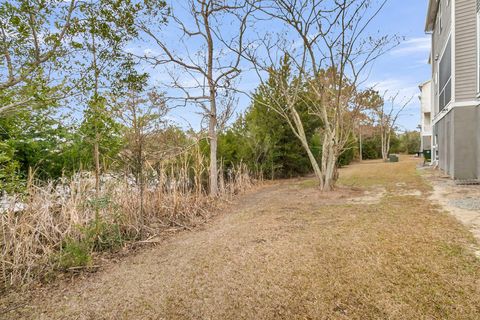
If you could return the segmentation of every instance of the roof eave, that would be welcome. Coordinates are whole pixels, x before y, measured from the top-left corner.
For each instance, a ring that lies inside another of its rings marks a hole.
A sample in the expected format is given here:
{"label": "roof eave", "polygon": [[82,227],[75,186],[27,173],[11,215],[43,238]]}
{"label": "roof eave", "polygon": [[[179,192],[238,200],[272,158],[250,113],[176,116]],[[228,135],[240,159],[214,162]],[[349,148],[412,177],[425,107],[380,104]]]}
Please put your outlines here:
{"label": "roof eave", "polygon": [[432,32],[434,29],[436,16],[438,11],[438,6],[439,4],[438,0],[429,0],[429,2],[427,16],[425,28],[425,32]]}

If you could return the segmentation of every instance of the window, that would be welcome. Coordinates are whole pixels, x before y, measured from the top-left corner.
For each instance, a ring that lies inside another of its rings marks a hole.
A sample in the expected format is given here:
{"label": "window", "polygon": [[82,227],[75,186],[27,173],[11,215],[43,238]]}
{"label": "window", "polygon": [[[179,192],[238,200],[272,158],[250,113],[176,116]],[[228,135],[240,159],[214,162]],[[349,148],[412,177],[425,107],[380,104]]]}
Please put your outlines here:
{"label": "window", "polygon": [[449,39],[442,57],[439,63],[439,111],[442,111],[451,100],[452,89],[451,86],[451,67],[452,63],[451,58],[451,39]]}

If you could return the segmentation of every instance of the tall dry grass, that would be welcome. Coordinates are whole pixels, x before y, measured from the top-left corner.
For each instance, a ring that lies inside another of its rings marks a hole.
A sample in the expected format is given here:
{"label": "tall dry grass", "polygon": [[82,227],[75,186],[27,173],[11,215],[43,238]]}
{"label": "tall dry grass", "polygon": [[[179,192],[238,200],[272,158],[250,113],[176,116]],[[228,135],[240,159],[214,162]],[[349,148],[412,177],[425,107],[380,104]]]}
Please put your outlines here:
{"label": "tall dry grass", "polygon": [[25,210],[8,210],[0,214],[1,229],[0,234],[1,253],[0,260],[0,291],[29,284],[53,274],[59,269],[58,258],[67,240],[81,240],[85,235],[85,231],[99,216],[103,224],[115,226],[121,239],[139,240],[156,235],[172,227],[189,229],[206,220],[220,202],[252,186],[252,180],[245,166],[241,165],[226,173],[221,174],[221,194],[213,199],[205,193],[206,186],[202,184],[202,173],[185,162],[160,171],[153,179],[148,179],[143,194],[143,214],[140,209],[141,200],[140,189],[128,176],[120,177],[104,177],[100,195],[95,195],[95,180],[92,174],[77,174],[73,178],[54,183],[40,184],[30,183],[26,195],[22,200],[25,205]]}

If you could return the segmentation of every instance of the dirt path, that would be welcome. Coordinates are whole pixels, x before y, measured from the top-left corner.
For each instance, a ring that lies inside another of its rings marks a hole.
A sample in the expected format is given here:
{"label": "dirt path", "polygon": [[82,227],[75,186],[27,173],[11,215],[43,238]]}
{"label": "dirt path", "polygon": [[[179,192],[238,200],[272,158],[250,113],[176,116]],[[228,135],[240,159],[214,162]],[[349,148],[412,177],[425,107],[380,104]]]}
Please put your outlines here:
{"label": "dirt path", "polygon": [[0,310],[11,310],[0,317],[8,319],[345,319],[478,319],[480,315],[480,263],[469,250],[475,243],[467,231],[451,217],[436,210],[425,198],[428,188],[415,172],[415,161],[407,160],[397,164],[369,163],[350,167],[343,171],[342,189],[328,196],[318,193],[310,180],[290,181],[262,188],[241,198],[224,213],[202,229],[179,234],[159,246],[146,249],[87,278],[73,281],[71,285],[49,290],[33,292],[34,297],[26,303],[23,296],[0,298]]}
{"label": "dirt path", "polygon": [[[431,169],[426,169],[424,175],[428,182],[432,185],[433,189],[430,199],[437,203],[454,216],[468,228],[476,238],[480,242],[480,185],[456,185],[454,181],[448,177],[444,176],[438,171],[434,171]],[[477,253],[480,258],[480,249]]]}

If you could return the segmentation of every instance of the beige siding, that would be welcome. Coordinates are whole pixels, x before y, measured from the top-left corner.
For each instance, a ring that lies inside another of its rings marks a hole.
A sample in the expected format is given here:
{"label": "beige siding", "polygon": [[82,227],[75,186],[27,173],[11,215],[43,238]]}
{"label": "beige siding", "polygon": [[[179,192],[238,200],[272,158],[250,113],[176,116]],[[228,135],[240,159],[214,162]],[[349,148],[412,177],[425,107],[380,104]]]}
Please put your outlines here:
{"label": "beige siding", "polygon": [[456,22],[455,31],[455,71],[456,75],[455,92],[455,98],[457,102],[466,101],[471,101],[475,100],[477,93],[477,42],[476,1],[472,0],[456,0],[455,17]]}

